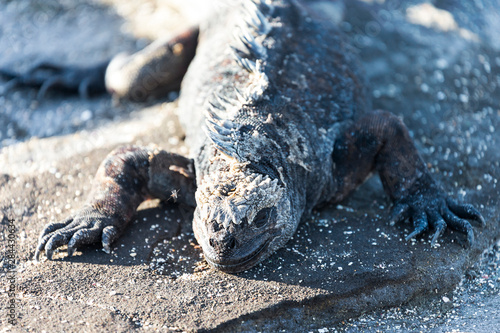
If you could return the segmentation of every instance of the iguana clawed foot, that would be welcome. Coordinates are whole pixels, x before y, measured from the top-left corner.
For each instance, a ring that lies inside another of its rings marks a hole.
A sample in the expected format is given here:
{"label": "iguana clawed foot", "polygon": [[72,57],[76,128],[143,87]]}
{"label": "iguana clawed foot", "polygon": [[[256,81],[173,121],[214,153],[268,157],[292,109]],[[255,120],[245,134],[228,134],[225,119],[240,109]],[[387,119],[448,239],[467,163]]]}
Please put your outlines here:
{"label": "iguana clawed foot", "polygon": [[56,222],[48,224],[40,234],[35,254],[35,260],[39,260],[41,251],[45,250],[47,258],[51,261],[54,250],[63,245],[67,245],[68,256],[72,256],[75,250],[82,245],[92,244],[101,241],[104,251],[108,253],[111,251],[111,243],[118,238],[120,231],[115,222],[116,217],[106,215],[91,207],[86,207],[61,222]]}
{"label": "iguana clawed foot", "polygon": [[87,98],[91,95],[104,93],[106,90],[104,77],[109,60],[95,66],[90,67],[62,66],[44,62],[37,65],[24,73],[18,73],[5,69],[0,69],[0,76],[5,78],[9,81],[4,85],[3,90],[5,91],[17,86],[22,86],[39,88],[37,98],[42,99],[49,90],[55,89],[72,93],[78,93],[82,98]]}
{"label": "iguana clawed foot", "polygon": [[430,245],[434,246],[447,227],[467,235],[467,245],[470,246],[474,243],[474,235],[473,228],[468,220],[473,220],[478,222],[484,227],[485,221],[481,214],[471,205],[459,203],[448,197],[444,192],[433,185],[419,190],[399,200],[395,201],[390,218],[391,224],[408,219],[412,219],[414,229],[406,238],[407,241],[429,230],[430,226],[434,231]]}

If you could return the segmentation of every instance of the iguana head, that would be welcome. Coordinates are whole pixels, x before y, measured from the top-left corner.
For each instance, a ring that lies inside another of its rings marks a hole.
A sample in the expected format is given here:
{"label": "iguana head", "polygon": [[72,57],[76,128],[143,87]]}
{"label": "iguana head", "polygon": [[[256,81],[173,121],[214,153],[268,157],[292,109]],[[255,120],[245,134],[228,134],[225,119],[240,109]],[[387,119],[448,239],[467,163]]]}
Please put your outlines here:
{"label": "iguana head", "polygon": [[229,169],[211,174],[203,179],[196,193],[197,206],[194,216],[193,227],[195,235],[204,252],[206,260],[214,267],[226,272],[239,272],[250,268],[266,258],[289,239],[295,230],[296,223],[291,222],[291,206],[285,187],[279,184],[278,179],[272,179],[268,176],[253,172],[247,168],[233,167]]}

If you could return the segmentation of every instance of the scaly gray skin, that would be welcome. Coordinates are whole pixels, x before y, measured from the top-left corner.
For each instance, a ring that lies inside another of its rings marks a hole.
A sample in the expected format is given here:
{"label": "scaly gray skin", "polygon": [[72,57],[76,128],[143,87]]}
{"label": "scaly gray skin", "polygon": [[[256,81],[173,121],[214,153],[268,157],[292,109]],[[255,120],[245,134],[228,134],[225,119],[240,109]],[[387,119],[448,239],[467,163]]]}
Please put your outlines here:
{"label": "scaly gray skin", "polygon": [[[366,86],[353,53],[335,28],[318,24],[294,1],[253,1],[225,7],[215,19],[167,43],[159,43],[137,55],[115,58],[107,68],[106,81],[108,90],[118,97],[132,98],[159,92],[161,87],[175,85],[191,59],[196,43],[196,53],[183,80],[179,102],[179,118],[186,131],[186,140],[191,148],[193,160],[158,149],[139,147],[124,147],[113,151],[99,167],[92,193],[82,209],[62,222],[50,224],[42,231],[34,258],[44,250],[49,260],[57,247],[67,244],[69,256],[81,245],[101,241],[105,250],[110,251],[111,243],[119,236],[141,202],[152,197],[168,199],[175,190],[177,200],[195,207],[193,230],[208,262],[214,267],[227,272],[236,272],[248,269],[268,257],[289,240],[301,220],[307,218],[314,207],[343,199],[375,171],[379,173],[386,192],[394,202],[392,221],[412,219],[415,229],[406,239],[414,237],[433,227],[433,244],[447,227],[466,233],[469,244],[473,242],[474,234],[468,218],[484,223],[479,212],[470,205],[454,203],[433,181],[413,144],[405,127],[398,118],[384,111],[370,112]],[[172,69],[166,67],[165,62],[178,65]]]}

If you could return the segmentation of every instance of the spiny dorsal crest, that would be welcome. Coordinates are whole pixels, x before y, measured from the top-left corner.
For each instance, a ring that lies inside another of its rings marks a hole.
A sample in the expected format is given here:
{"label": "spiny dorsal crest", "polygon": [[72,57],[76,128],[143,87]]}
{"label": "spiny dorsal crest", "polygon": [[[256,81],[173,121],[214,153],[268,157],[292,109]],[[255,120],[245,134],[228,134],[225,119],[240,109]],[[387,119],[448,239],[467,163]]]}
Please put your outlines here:
{"label": "spiny dorsal crest", "polygon": [[228,118],[235,115],[243,104],[237,99],[229,99],[221,95],[216,93],[213,100],[209,102],[206,108],[206,123],[205,132],[218,149],[226,155],[243,162],[237,151],[236,143],[240,138],[239,130],[241,126]]}
{"label": "spiny dorsal crest", "polygon": [[237,142],[243,138],[239,131],[241,125],[234,121],[235,115],[246,105],[251,105],[263,97],[269,83],[265,70],[265,65],[267,57],[267,51],[264,45],[262,44],[272,27],[268,20],[273,11],[273,6],[264,0],[243,0],[238,9],[243,18],[234,30],[233,42],[229,47],[237,65],[250,73],[244,92],[236,89],[230,98],[227,94],[216,92],[206,107],[206,133],[211,140],[224,154],[241,162],[247,161],[246,157],[237,153]]}
{"label": "spiny dorsal crest", "polygon": [[196,192],[196,197],[197,205],[200,209],[201,218],[207,221],[211,221],[216,220],[226,228],[232,223],[239,224],[246,217],[249,224],[251,224],[257,213],[262,209],[274,206],[280,199],[284,190],[278,183],[277,179],[273,180],[266,175],[251,173],[241,168],[233,167],[230,172],[223,172],[209,175],[202,183]]}
{"label": "spiny dorsal crest", "polygon": [[262,76],[265,75],[263,64],[266,60],[267,56],[267,50],[262,44],[266,37],[271,30],[271,25],[268,19],[272,12],[272,7],[262,0],[243,0],[241,8],[241,14],[244,20],[240,20],[238,25],[234,31],[233,45],[230,45],[234,59],[238,65],[250,73],[252,79],[262,81]]}

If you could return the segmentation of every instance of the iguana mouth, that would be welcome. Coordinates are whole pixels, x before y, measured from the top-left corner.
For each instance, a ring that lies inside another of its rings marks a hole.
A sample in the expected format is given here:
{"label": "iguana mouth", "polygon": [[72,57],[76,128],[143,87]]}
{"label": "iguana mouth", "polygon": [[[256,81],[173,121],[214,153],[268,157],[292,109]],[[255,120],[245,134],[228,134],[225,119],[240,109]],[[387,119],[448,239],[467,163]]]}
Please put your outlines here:
{"label": "iguana mouth", "polygon": [[270,237],[249,255],[242,258],[234,259],[228,258],[224,258],[221,260],[214,260],[210,258],[205,253],[205,258],[210,265],[224,272],[231,273],[235,273],[243,271],[248,269],[252,267],[262,260],[264,255],[268,254],[270,252],[266,251],[274,237]]}

